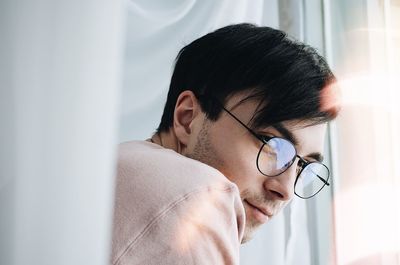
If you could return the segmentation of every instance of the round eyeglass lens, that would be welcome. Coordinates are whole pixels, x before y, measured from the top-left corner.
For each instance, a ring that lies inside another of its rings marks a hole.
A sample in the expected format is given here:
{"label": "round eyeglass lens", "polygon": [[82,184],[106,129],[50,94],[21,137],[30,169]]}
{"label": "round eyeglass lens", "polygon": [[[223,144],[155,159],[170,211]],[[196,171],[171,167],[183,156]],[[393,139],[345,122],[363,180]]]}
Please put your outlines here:
{"label": "round eyeglass lens", "polygon": [[296,151],[295,148],[291,142],[285,139],[277,137],[273,137],[269,141],[263,145],[258,154],[257,161],[257,166],[260,172],[268,176],[276,176],[280,174],[290,167],[294,160],[296,155]]}
{"label": "round eyeglass lens", "polygon": [[318,162],[312,162],[305,167],[301,172],[299,176],[296,181],[295,188],[295,194],[303,198],[309,198],[313,196],[319,192],[324,186],[328,184],[329,176],[329,171],[327,167],[323,164]]}

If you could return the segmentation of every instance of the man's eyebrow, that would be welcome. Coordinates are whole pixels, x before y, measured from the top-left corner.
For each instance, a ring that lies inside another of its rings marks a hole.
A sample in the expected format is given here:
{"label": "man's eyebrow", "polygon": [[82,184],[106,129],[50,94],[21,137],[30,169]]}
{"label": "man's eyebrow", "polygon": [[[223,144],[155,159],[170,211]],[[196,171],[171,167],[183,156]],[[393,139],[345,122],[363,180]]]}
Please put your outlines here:
{"label": "man's eyebrow", "polygon": [[[298,139],[294,136],[292,132],[289,131],[286,127],[279,123],[273,126],[282,136],[290,141],[296,146],[298,145]],[[307,155],[306,156],[314,159],[319,162],[322,162],[324,159],[323,155],[321,153],[317,152],[314,152]]]}
{"label": "man's eyebrow", "polygon": [[271,126],[276,129],[282,136],[284,138],[290,141],[291,142],[296,146],[298,145],[298,140],[294,135],[293,133],[288,130],[285,126],[280,123],[278,123]]}
{"label": "man's eyebrow", "polygon": [[[290,141],[296,146],[298,145],[298,140],[293,134],[293,133],[288,130],[285,126],[280,123],[278,123],[270,127],[272,127],[276,129],[282,136],[282,137]],[[324,159],[323,155],[321,153],[317,152],[313,152],[305,156],[305,157],[309,157],[314,159],[319,162],[322,162]]]}
{"label": "man's eyebrow", "polygon": [[324,158],[322,154],[318,152],[316,152],[306,155],[306,157],[310,157],[314,159],[319,162],[321,162],[325,159]]}

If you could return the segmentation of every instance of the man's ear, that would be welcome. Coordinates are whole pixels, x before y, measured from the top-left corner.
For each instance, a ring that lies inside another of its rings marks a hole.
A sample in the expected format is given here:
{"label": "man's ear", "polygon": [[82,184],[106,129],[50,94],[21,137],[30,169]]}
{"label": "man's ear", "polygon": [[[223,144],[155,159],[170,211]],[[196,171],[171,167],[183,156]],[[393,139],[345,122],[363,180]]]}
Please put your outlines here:
{"label": "man's ear", "polygon": [[201,112],[201,108],[198,101],[196,97],[192,91],[186,90],[181,93],[178,97],[175,107],[174,114],[173,126],[175,134],[181,144],[187,146],[190,138],[193,133],[193,126],[195,119]]}

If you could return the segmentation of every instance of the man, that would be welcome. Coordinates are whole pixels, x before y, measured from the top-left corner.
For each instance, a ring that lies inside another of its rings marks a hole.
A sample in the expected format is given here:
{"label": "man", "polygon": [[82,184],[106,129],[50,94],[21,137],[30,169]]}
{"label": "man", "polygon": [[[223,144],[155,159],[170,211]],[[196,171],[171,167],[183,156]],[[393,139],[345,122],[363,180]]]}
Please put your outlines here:
{"label": "man", "polygon": [[336,117],[339,108],[332,99],[335,78],[323,58],[312,48],[289,38],[279,30],[247,24],[239,24],[225,27],[199,38],[182,49],[178,54],[163,115],[157,132],[148,141],[134,141],[121,144],[119,152],[113,239],[112,264],[239,264],[239,244],[248,241],[258,227],[273,217],[291,200],[294,194],[305,199],[313,196],[329,183],[329,170],[322,162],[323,145],[327,122]]}

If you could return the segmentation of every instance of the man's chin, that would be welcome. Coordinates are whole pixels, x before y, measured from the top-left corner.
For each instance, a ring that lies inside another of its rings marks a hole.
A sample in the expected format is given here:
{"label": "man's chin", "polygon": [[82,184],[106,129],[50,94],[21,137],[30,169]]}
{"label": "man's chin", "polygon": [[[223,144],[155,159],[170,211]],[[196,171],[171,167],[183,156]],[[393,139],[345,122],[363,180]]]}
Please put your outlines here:
{"label": "man's chin", "polygon": [[252,239],[253,239],[253,236],[247,237],[249,236],[244,235],[244,237],[242,239],[241,244],[244,244],[248,242]]}
{"label": "man's chin", "polygon": [[256,227],[251,226],[251,227],[246,226],[244,232],[243,238],[242,239],[241,244],[244,244],[248,242],[253,239],[255,233],[258,229],[260,227],[256,226]]}

